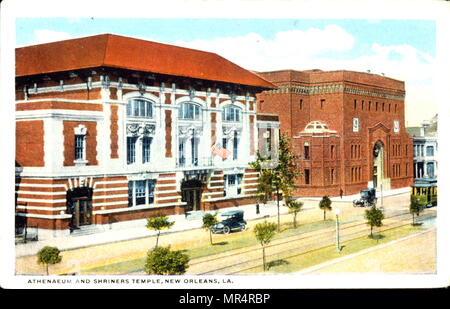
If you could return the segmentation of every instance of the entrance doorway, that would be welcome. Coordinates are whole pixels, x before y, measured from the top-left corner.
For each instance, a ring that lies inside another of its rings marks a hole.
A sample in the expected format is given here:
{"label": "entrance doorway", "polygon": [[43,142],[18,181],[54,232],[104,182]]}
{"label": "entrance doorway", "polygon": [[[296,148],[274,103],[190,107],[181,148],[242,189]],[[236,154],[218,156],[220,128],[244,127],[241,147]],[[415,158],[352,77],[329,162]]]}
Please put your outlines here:
{"label": "entrance doorway", "polygon": [[200,206],[202,191],[202,187],[203,183],[199,180],[195,179],[190,179],[192,180],[186,180],[182,182],[181,187],[182,197],[182,201],[187,203],[185,210],[186,212],[191,211],[195,211],[200,210]]}
{"label": "entrance doorway", "polygon": [[68,192],[67,195],[68,207],[68,211],[72,216],[70,227],[71,230],[78,229],[82,226],[92,224],[92,188],[77,188]]}
{"label": "entrance doorway", "polygon": [[373,149],[373,188],[378,188],[382,183],[383,178],[384,180],[384,147],[382,142],[381,141],[377,141]]}

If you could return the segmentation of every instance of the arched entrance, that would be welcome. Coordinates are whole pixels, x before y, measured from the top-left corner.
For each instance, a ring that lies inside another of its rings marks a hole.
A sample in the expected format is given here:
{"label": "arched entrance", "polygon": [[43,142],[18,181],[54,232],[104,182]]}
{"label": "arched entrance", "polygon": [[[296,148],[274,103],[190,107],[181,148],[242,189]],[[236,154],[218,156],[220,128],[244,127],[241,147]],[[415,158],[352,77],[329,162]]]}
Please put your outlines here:
{"label": "arched entrance", "polygon": [[374,146],[373,151],[373,186],[374,188],[378,188],[383,182],[382,182],[384,178],[384,146],[382,142],[381,141],[377,141]]}
{"label": "arched entrance", "polygon": [[181,183],[182,201],[187,203],[185,210],[186,212],[191,211],[195,211],[200,210],[200,206],[202,191],[203,182],[197,179],[191,179],[189,180],[185,180]]}
{"label": "arched entrance", "polygon": [[70,230],[78,229],[82,226],[86,225],[90,225],[92,222],[92,188],[84,187],[79,187],[72,190],[67,191],[67,212],[73,216],[70,223]]}

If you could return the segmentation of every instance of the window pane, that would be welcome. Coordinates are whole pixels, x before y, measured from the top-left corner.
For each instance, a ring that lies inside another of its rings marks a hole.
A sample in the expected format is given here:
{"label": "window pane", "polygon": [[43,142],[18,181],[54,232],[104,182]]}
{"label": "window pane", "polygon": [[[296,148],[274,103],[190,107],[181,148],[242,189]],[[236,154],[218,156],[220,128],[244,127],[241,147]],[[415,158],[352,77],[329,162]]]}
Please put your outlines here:
{"label": "window pane", "polygon": [[142,158],[143,163],[151,162],[150,161],[150,150],[152,139],[151,137],[143,137],[142,146]]}
{"label": "window pane", "polygon": [[75,135],[75,160],[81,160],[85,158],[83,158],[84,142],[84,136],[82,135]]}
{"label": "window pane", "polygon": [[153,180],[148,180],[148,191],[149,199],[149,203],[153,203],[154,201],[154,195],[155,181]]}
{"label": "window pane", "polygon": [[129,181],[128,184],[128,203],[129,207],[133,206],[133,187],[134,183],[133,181]]}
{"label": "window pane", "polygon": [[127,163],[130,164],[135,162],[136,157],[135,150],[135,146],[137,137],[127,137]]}
{"label": "window pane", "polygon": [[140,180],[135,182],[135,187],[136,201],[136,205],[140,205],[145,204],[145,192],[146,194],[145,180]]}

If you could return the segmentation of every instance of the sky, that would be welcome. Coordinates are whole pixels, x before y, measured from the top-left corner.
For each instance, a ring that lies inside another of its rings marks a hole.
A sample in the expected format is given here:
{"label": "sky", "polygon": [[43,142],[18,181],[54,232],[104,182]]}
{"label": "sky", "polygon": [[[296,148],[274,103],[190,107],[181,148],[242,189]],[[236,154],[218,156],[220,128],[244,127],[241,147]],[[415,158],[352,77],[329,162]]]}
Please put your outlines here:
{"label": "sky", "polygon": [[214,52],[244,68],[256,71],[265,71],[287,69],[304,70],[311,69],[368,71],[405,81],[406,95],[406,126],[417,126],[424,120],[432,118],[437,112],[437,106],[433,94],[433,77],[436,53],[436,25],[434,20],[359,19],[252,18],[76,18],[33,17],[33,18],[16,18],[16,47],[25,46],[104,33],[110,33]]}

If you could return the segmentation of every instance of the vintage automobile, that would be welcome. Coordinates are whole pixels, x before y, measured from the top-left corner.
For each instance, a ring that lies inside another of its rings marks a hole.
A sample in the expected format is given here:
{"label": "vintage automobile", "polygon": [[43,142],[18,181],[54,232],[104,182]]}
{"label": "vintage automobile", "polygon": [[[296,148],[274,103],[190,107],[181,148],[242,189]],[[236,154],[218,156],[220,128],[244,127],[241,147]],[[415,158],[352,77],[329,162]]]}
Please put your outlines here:
{"label": "vintage automobile", "polygon": [[216,234],[219,233],[229,234],[232,231],[241,231],[245,230],[247,222],[244,219],[244,211],[240,210],[231,210],[233,211],[228,211],[221,214],[221,216],[226,217],[228,217],[226,219],[214,225],[211,229],[212,232]]}
{"label": "vintage automobile", "polygon": [[372,206],[376,205],[377,201],[376,195],[376,191],[373,187],[368,189],[362,190],[360,193],[360,199],[357,199],[353,201],[353,206],[356,207],[363,207]]}

